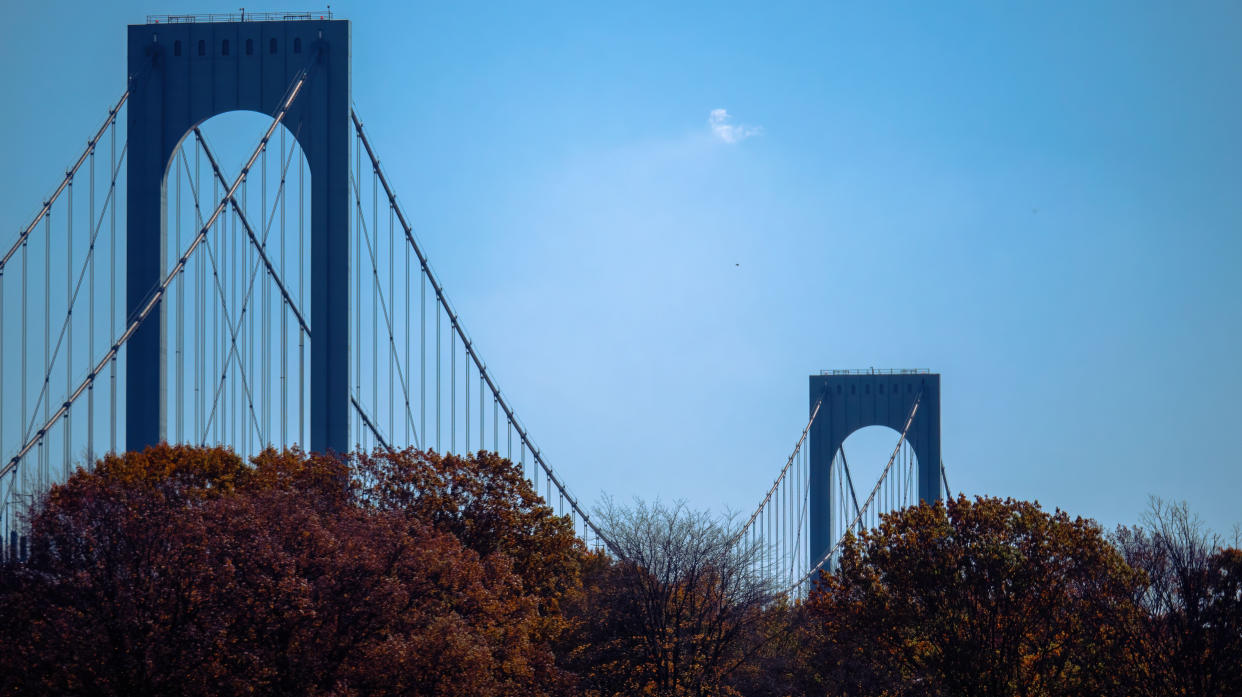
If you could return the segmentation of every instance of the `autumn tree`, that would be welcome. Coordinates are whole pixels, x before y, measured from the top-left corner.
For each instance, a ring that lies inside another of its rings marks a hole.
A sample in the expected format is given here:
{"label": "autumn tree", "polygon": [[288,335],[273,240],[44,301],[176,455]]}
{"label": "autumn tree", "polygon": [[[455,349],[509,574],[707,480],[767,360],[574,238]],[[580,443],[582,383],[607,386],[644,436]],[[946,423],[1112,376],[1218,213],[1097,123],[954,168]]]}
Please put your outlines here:
{"label": "autumn tree", "polygon": [[1242,693],[1242,552],[1235,547],[1227,548],[1220,536],[1209,533],[1185,503],[1168,503],[1154,497],[1139,526],[1118,528],[1113,539],[1129,563],[1146,574],[1135,598],[1144,611],[1138,630],[1139,649],[1135,660],[1144,677],[1139,689],[1143,694],[1200,697]]}
{"label": "autumn tree", "polygon": [[669,506],[638,502],[631,508],[620,508],[609,501],[595,514],[617,557],[599,554],[588,561],[582,603],[574,609],[578,628],[576,651],[567,659],[581,674],[583,692],[589,695],[704,695],[731,694],[726,682],[729,675],[745,658],[750,629],[763,619],[763,606],[773,595],[754,561],[759,548],[738,544],[729,522],[690,509],[680,503]]}
{"label": "autumn tree", "polygon": [[[414,451],[365,459],[268,451],[247,464],[229,450],[160,445],[141,452],[109,457],[52,489],[36,507],[29,525],[34,543],[29,563],[0,568],[0,694],[192,695],[197,694],[337,695],[366,694],[459,695],[553,694],[567,690],[568,678],[555,669],[548,637],[547,601],[532,588],[569,588],[575,585],[572,533],[514,479],[512,464],[487,456],[446,460]],[[454,526],[469,511],[511,528],[505,541],[481,551],[481,541]],[[420,481],[418,505],[402,507],[385,486],[414,478]],[[568,576],[552,585],[529,560],[541,553]]]}
{"label": "autumn tree", "polygon": [[946,503],[923,504],[884,516],[879,528],[845,540],[837,572],[823,575],[808,600],[808,643],[813,646],[804,687],[808,693],[859,695],[904,694],[969,696],[1126,694],[1128,677],[1119,669],[1125,649],[1124,630],[1136,611],[1130,598],[1141,580],[1107,541],[1093,521],[1042,511],[1037,504],[1010,500],[959,497]]}

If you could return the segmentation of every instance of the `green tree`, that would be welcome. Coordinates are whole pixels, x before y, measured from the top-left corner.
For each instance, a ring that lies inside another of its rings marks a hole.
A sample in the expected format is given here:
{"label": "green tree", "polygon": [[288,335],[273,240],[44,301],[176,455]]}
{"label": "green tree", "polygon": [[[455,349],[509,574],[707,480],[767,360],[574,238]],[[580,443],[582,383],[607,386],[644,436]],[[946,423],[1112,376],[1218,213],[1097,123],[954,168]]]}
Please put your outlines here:
{"label": "green tree", "polygon": [[1126,694],[1128,676],[1117,667],[1125,663],[1127,626],[1134,620],[1133,593],[1141,578],[1106,541],[1096,523],[1057,512],[1049,514],[1031,502],[961,497],[946,503],[924,504],[885,516],[879,528],[844,542],[838,572],[822,576],[808,601],[807,641],[812,647],[805,684],[808,692],[856,695],[904,694],[969,696]]}

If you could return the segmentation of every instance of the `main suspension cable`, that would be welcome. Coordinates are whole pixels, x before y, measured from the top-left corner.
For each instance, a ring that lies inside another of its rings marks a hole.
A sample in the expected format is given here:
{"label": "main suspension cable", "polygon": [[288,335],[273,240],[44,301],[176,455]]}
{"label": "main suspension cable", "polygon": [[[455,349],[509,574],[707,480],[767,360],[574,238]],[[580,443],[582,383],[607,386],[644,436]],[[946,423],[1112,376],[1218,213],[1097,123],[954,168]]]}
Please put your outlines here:
{"label": "main suspension cable", "polygon": [[475,364],[481,379],[492,392],[496,406],[503,410],[510,423],[529,448],[535,461],[544,472],[550,484],[554,484],[569,502],[571,507],[615,555],[621,556],[619,550],[605,534],[590,520],[590,516],[570,493],[543,458],[542,453],[534,444],[500,391],[461,325],[460,319],[448,302],[442,287],[431,270],[426,257],[413,235],[413,228],[408,222],[384,173],[378,158],[366,136],[356,111],[351,109],[351,115],[358,137],[370,160],[380,184],[393,207],[408,243],[418,257],[424,281],[430,282],[438,303],[447,315],[451,328],[461,340],[465,352]]}
{"label": "main suspension cable", "polygon": [[811,415],[787,461],[762,501],[742,528],[735,534],[731,544],[736,544],[755,521],[763,511],[786,476],[800,450],[805,442],[822,406],[824,398],[827,393],[826,386],[821,392],[813,406]]}

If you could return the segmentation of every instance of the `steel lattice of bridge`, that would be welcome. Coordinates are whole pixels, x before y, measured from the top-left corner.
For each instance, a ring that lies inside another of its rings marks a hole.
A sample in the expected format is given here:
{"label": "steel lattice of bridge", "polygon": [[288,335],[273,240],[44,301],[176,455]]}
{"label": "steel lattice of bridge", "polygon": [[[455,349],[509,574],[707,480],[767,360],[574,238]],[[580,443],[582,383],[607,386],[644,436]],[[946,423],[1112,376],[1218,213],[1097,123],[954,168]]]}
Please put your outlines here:
{"label": "steel lattice of bridge", "polygon": [[[300,445],[314,451],[414,447],[442,452],[495,451],[519,463],[534,487],[557,512],[570,517],[588,543],[608,545],[586,509],[544,457],[484,361],[437,278],[350,99],[350,24],[325,12],[272,15],[161,16],[128,28],[128,85],[76,160],[13,238],[0,241],[0,557],[24,558],[21,517],[35,497],[104,453],[136,449],[161,441],[228,445],[245,457],[268,447]],[[880,512],[940,496],[939,376],[918,372],[812,375],[810,419],[767,494],[737,537],[764,550],[759,571],[791,590],[803,590],[815,571],[832,563],[843,533],[875,523]],[[841,444],[850,431],[871,424],[889,425],[901,435],[892,457],[869,492],[855,486]],[[242,161],[224,161],[208,137],[207,120],[234,110],[264,115]]]}

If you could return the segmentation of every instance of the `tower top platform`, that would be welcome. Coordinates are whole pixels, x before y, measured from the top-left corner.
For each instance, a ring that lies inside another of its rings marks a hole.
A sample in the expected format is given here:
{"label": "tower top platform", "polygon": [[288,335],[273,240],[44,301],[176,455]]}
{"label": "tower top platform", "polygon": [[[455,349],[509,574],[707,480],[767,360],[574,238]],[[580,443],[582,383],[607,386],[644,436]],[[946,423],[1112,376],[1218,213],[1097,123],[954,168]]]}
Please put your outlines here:
{"label": "tower top platform", "polygon": [[890,369],[868,368],[866,369],[841,369],[823,370],[819,371],[819,376],[846,375],[906,375],[931,374],[930,370],[926,369]]}
{"label": "tower top platform", "polygon": [[295,21],[330,20],[334,18],[331,9],[317,11],[257,12],[220,13],[186,14],[146,15],[146,24],[176,24],[201,23],[246,22]]}

